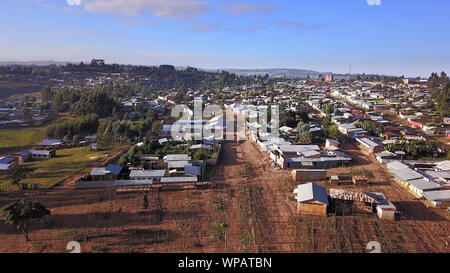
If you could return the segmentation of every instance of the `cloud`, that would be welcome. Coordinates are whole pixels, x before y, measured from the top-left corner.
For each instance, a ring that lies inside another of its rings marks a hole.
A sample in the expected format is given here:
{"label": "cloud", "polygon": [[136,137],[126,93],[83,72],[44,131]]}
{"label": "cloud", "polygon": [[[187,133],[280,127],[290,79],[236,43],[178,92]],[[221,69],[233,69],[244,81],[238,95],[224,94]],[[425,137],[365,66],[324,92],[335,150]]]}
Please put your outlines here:
{"label": "cloud", "polygon": [[321,24],[307,25],[303,23],[295,21],[278,21],[274,23],[279,27],[286,28],[298,31],[315,30],[321,29],[338,25],[338,23],[329,23]]}
{"label": "cloud", "polygon": [[159,25],[159,23],[157,22],[144,20],[134,19],[130,19],[120,18],[122,19],[118,19],[118,23],[119,22],[123,24],[138,25],[152,26]]}
{"label": "cloud", "polygon": [[223,7],[223,9],[225,9],[229,13],[233,15],[239,15],[251,13],[264,13],[272,11],[277,9],[277,6],[266,4],[249,4],[240,3],[236,4],[231,4],[233,5]]}
{"label": "cloud", "polygon": [[70,6],[80,6],[82,4],[82,0],[66,0],[67,4]]}
{"label": "cloud", "polygon": [[141,15],[139,14],[151,13],[156,16],[181,19],[190,19],[205,12],[210,5],[209,2],[201,0],[91,0],[87,1],[81,0],[67,0],[74,2],[80,2],[87,11],[93,12],[114,14],[124,16]]}
{"label": "cloud", "polygon": [[366,0],[368,5],[372,6],[377,5],[375,6],[380,6],[381,4],[381,0]]}
{"label": "cloud", "polygon": [[262,30],[266,29],[266,27],[257,25],[245,26],[238,25],[232,24],[226,24],[206,23],[197,23],[191,27],[186,31],[191,32],[216,32],[220,31],[227,32],[231,32],[240,34],[251,33]]}

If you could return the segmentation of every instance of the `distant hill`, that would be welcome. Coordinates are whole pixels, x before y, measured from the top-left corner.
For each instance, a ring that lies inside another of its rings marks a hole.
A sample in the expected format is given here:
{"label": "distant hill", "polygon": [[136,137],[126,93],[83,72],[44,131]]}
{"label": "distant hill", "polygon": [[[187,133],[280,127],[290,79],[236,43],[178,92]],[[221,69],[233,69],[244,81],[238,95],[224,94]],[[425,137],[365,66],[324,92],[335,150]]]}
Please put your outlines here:
{"label": "distant hill", "polygon": [[0,61],[0,66],[13,65],[34,65],[38,66],[57,65],[65,65],[69,63],[74,63],[76,62],[62,61],[53,61],[49,60],[47,61]]}
{"label": "distant hill", "polygon": [[288,78],[307,78],[309,75],[311,78],[315,78],[319,75],[323,75],[330,74],[330,72],[319,72],[311,70],[299,69],[274,68],[272,69],[200,69],[209,72],[224,71],[238,75],[247,76],[259,76],[257,75],[263,76],[267,74],[273,78],[282,77],[286,76]]}

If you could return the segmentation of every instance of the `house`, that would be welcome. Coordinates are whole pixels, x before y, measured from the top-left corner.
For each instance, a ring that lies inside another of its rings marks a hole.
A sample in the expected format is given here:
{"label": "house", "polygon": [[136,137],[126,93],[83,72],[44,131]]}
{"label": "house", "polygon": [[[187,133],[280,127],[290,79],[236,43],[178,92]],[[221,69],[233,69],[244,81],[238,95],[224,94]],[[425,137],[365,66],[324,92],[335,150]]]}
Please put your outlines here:
{"label": "house", "polygon": [[38,144],[37,146],[41,149],[55,148],[60,146],[64,143],[60,140],[52,139],[45,139],[45,140]]}
{"label": "house", "polygon": [[366,186],[368,183],[367,179],[365,178],[367,177],[361,176],[353,176],[352,179],[353,184],[356,186]]}
{"label": "house", "polygon": [[313,183],[309,183],[307,184],[300,185],[293,191],[296,195],[295,199],[297,200],[298,206],[298,212],[304,214],[316,215],[323,216],[327,216],[328,196],[325,188]]}
{"label": "house", "polygon": [[377,192],[371,192],[367,194],[379,202],[376,206],[376,209],[377,215],[380,219],[395,220],[395,217],[397,212],[397,208],[388,200],[386,198],[383,193]]}
{"label": "house", "polygon": [[131,170],[130,175],[130,179],[133,180],[144,180],[153,179],[154,181],[158,181],[163,177],[165,176],[166,171],[164,170]]}
{"label": "house", "polygon": [[297,169],[292,171],[292,177],[294,181],[322,181],[326,180],[327,172],[326,170],[322,169]]}
{"label": "house", "polygon": [[117,180],[119,177],[123,169],[122,167],[113,164],[109,164],[105,167],[99,168],[93,168],[93,169],[90,174],[92,178],[92,180],[97,181],[108,181]]}
{"label": "house", "polygon": [[419,196],[422,197],[425,192],[438,190],[442,187],[441,186],[435,183],[429,181],[425,179],[421,178],[422,179],[416,179],[407,181],[408,185],[409,184],[408,188],[414,193]]}
{"label": "house", "polygon": [[7,163],[0,163],[0,174],[6,174],[8,173],[10,169],[14,168],[16,165],[17,164]]}
{"label": "house", "polygon": [[379,153],[385,150],[384,145],[373,139],[367,138],[356,138],[356,140],[360,149],[368,155],[373,155],[377,153]]}
{"label": "house", "polygon": [[433,191],[425,192],[424,191],[423,196],[433,207],[446,208],[450,207],[450,190],[443,190],[441,191]]}
{"label": "house", "polygon": [[185,175],[190,176],[201,176],[201,167],[199,166],[191,166],[187,165],[185,166],[184,167],[184,171]]}
{"label": "house", "polygon": [[95,143],[97,139],[97,136],[85,136],[84,138],[84,142],[85,141],[89,143]]}
{"label": "house", "polygon": [[327,147],[333,146],[335,147],[339,147],[340,145],[341,144],[337,141],[333,139],[328,139],[327,137],[325,145]]}
{"label": "house", "polygon": [[21,156],[24,162],[32,161],[37,160],[47,160],[55,157],[56,155],[56,151],[54,150],[29,150],[18,153],[21,155]]}

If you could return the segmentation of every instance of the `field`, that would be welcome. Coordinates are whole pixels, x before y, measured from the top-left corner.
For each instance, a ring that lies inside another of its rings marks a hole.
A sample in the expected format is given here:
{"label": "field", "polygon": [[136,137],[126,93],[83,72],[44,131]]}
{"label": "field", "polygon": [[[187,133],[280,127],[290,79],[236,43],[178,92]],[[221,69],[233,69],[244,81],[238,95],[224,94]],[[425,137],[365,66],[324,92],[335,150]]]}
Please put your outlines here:
{"label": "field", "polygon": [[46,127],[42,127],[38,128],[17,129],[5,130],[0,130],[0,156],[5,154],[23,151],[23,150],[30,149],[33,145],[37,144],[42,141],[45,137]]}
{"label": "field", "polygon": [[[89,147],[80,147],[76,148],[62,149],[56,151],[56,157],[49,160],[28,162],[23,164],[23,165],[31,167],[36,170],[29,177],[21,182],[25,183],[40,183],[42,188],[49,188],[72,176],[97,162],[99,162],[110,154],[119,151],[120,147],[116,147],[110,150],[98,152],[91,151]],[[12,185],[6,176],[1,179],[0,189],[5,190],[13,190],[17,189],[17,186]]]}

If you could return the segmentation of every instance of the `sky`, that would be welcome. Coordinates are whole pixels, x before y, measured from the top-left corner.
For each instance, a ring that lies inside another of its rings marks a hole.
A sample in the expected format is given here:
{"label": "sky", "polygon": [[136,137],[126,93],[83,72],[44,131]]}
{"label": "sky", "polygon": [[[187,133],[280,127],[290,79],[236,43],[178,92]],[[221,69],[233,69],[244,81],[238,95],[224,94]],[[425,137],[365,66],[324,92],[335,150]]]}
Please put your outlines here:
{"label": "sky", "polygon": [[105,59],[107,63],[154,65],[167,64],[205,68],[286,68],[309,69],[322,72],[347,73],[352,63],[352,73],[369,73],[412,77],[419,76],[429,76],[431,72],[450,71],[450,0],[287,0],[281,1],[259,0],[4,0],[0,12],[0,18],[2,38],[0,42],[0,61],[32,61],[43,60],[87,62],[94,58]]}

